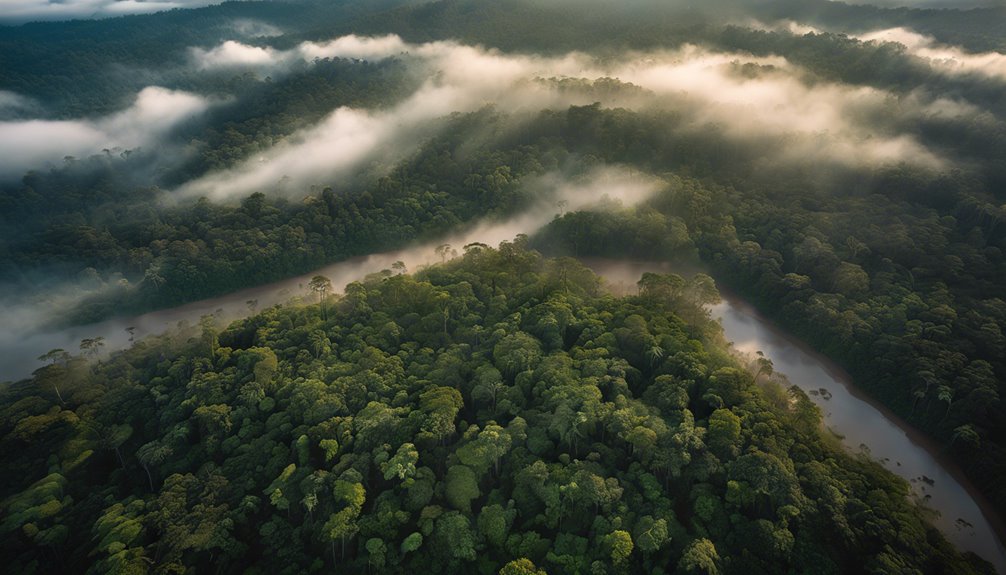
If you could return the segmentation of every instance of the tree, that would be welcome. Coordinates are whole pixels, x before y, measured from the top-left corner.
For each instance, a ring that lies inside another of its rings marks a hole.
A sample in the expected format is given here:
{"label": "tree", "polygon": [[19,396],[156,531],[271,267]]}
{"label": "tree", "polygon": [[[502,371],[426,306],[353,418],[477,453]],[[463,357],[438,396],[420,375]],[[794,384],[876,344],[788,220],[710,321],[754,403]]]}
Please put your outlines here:
{"label": "tree", "polygon": [[139,448],[136,455],[141,465],[147,473],[151,491],[155,491],[152,477],[151,468],[159,465],[172,455],[174,449],[156,440],[143,445]]}
{"label": "tree", "polygon": [[482,508],[478,515],[477,524],[479,531],[489,544],[499,549],[503,549],[508,534],[512,523],[516,515],[516,510],[511,508],[505,510],[500,504],[494,504]]}
{"label": "tree", "polygon": [[675,301],[681,296],[685,286],[685,280],[680,276],[676,274],[661,274],[650,272],[645,272],[637,283],[637,287],[641,296],[654,299],[668,303]]}
{"label": "tree", "polygon": [[308,336],[308,346],[316,358],[320,358],[321,356],[330,352],[331,350],[331,342],[327,335],[324,331],[319,329],[311,332]]}
{"label": "tree", "polygon": [[420,456],[412,443],[404,443],[398,449],[395,455],[387,461],[381,464],[381,468],[385,480],[390,480],[396,478],[403,481],[403,485],[407,486],[412,482],[412,478],[416,472],[416,464]]}
{"label": "tree", "polygon": [[699,575],[717,575],[720,573],[719,566],[720,559],[715,546],[709,539],[701,538],[693,541],[688,547],[677,565],[678,570],[683,573]]}
{"label": "tree", "polygon": [[526,558],[520,558],[511,561],[504,565],[499,571],[499,575],[548,575],[545,571],[537,568],[532,561]]}
{"label": "tree", "polygon": [[340,479],[335,482],[333,489],[333,494],[337,502],[341,503],[344,507],[330,516],[323,528],[325,534],[332,544],[333,562],[335,553],[334,544],[336,540],[340,541],[342,558],[345,558],[345,541],[357,533],[359,529],[357,522],[366,499],[366,493],[363,485],[357,482]]}
{"label": "tree", "polygon": [[329,292],[332,290],[332,284],[330,279],[321,275],[315,275],[310,281],[308,286],[311,291],[318,295],[318,301],[322,311],[323,319],[327,321],[327,316],[324,301]]}
{"label": "tree", "polygon": [[541,358],[541,347],[537,339],[523,331],[506,336],[494,347],[493,352],[494,361],[497,368],[511,377],[522,371],[533,368]]}
{"label": "tree", "polygon": [[38,357],[38,361],[48,362],[52,365],[55,365],[58,361],[65,365],[71,357],[70,354],[61,348],[56,348]]}
{"label": "tree", "polygon": [[501,458],[509,451],[512,439],[505,429],[494,423],[488,423],[485,428],[480,431],[476,439],[465,444],[456,451],[460,461],[481,474],[492,468],[495,475],[499,475],[499,466]]}
{"label": "tree", "polygon": [[719,457],[724,460],[729,460],[736,456],[741,432],[741,421],[730,409],[717,409],[709,417],[708,429],[706,437],[706,442],[710,449]]}
{"label": "tree", "polygon": [[202,331],[202,340],[207,346],[208,352],[211,359],[215,358],[216,354],[216,350],[219,344],[218,333],[216,325],[216,316],[211,314],[207,314],[200,317],[199,325]]}
{"label": "tree", "polygon": [[665,519],[656,519],[648,515],[641,518],[638,522],[634,531],[634,540],[641,551],[648,554],[658,551],[669,539],[668,527]]}
{"label": "tree", "polygon": [[93,358],[97,356],[105,345],[103,336],[99,336],[94,338],[88,338],[82,339],[79,346],[82,353],[89,358]]}
{"label": "tree", "polygon": [[937,392],[937,396],[939,400],[947,404],[947,408],[942,419],[946,419],[948,415],[953,402],[954,390],[948,386],[939,386]]}
{"label": "tree", "polygon": [[634,544],[631,536],[627,531],[621,530],[616,530],[604,537],[612,562],[617,566],[623,567],[627,565],[630,556],[634,548]]}
{"label": "tree", "polygon": [[455,388],[440,386],[435,386],[428,389],[420,395],[419,407],[426,416],[422,429],[440,441],[454,433],[455,429],[454,421],[463,404],[463,400],[459,392]]}
{"label": "tree", "polygon": [[375,537],[367,540],[365,547],[368,553],[368,564],[372,567],[379,570],[384,567],[387,547],[384,541],[380,538]]}
{"label": "tree", "polygon": [[774,365],[771,359],[764,357],[762,353],[759,350],[758,355],[759,356],[756,360],[757,369],[754,376],[754,380],[757,384],[758,379],[763,375],[770,378],[774,372]]}
{"label": "tree", "polygon": [[402,541],[400,548],[402,555],[418,550],[422,546],[423,540],[423,535],[418,532],[413,532]]}
{"label": "tree", "polygon": [[980,436],[972,425],[966,424],[955,428],[952,437],[951,444],[955,443],[957,440],[961,440],[972,445],[974,448],[979,448],[981,444]]}
{"label": "tree", "polygon": [[441,259],[442,263],[446,262],[447,256],[453,257],[457,257],[457,252],[453,250],[451,245],[447,243],[439,245],[435,248],[435,252]]}
{"label": "tree", "polygon": [[[54,366],[57,362],[61,362],[65,368],[70,359],[70,354],[61,348],[56,348],[38,357],[38,361],[50,362],[50,366]],[[58,385],[58,377],[52,376],[54,377],[49,378],[57,397],[61,404],[65,404],[65,402],[61,395]]]}
{"label": "tree", "polygon": [[698,273],[692,279],[687,282],[685,290],[687,296],[692,305],[699,307],[718,304],[722,299],[716,287],[713,278],[706,274]]}
{"label": "tree", "polygon": [[114,450],[122,468],[125,469],[125,464],[120,447],[133,435],[133,428],[128,424],[115,424],[108,426],[104,426],[94,421],[81,420],[83,425],[98,437],[99,444],[105,449]]}
{"label": "tree", "polygon": [[868,291],[870,286],[870,277],[862,267],[857,264],[847,262],[843,262],[834,270],[832,280],[833,288],[838,292],[846,295],[850,297],[856,297],[860,296]]}
{"label": "tree", "polygon": [[444,494],[449,503],[457,509],[466,513],[470,513],[470,502],[480,496],[477,478],[473,470],[465,465],[453,465],[448,470],[445,482]]}
{"label": "tree", "polygon": [[453,563],[461,561],[472,561],[476,559],[477,555],[476,547],[477,543],[477,537],[468,518],[457,511],[450,511],[440,516],[436,521],[433,535],[442,554]]}
{"label": "tree", "polygon": [[506,387],[503,381],[502,375],[499,370],[490,365],[483,365],[476,370],[475,379],[476,383],[472,390],[473,403],[476,398],[487,400],[491,405],[491,411],[495,415],[497,403],[499,393]]}

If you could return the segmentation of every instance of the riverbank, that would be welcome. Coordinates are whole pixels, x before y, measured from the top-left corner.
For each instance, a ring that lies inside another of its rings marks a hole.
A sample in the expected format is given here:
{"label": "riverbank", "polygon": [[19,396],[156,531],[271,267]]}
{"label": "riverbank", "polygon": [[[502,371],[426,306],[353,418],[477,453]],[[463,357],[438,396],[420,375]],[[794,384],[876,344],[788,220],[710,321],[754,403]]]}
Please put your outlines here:
{"label": "riverbank", "polygon": [[[898,416],[885,406],[855,386],[849,373],[840,366],[790,334],[731,290],[719,288],[725,302],[711,309],[724,327],[724,335],[739,351],[751,354],[761,351],[774,362],[776,371],[786,374],[792,383],[801,387],[822,410],[825,425],[841,436],[841,443],[852,453],[863,452],[892,472],[909,482],[913,491],[925,506],[939,512],[933,523],[959,548],[974,551],[995,565],[1000,572],[1006,574],[1006,525],[989,502],[939,444]],[[675,273],[686,276],[706,271],[694,263],[681,267],[665,262],[626,261],[589,258],[581,261],[607,280],[614,292],[635,293],[635,283],[644,272]],[[967,523],[957,523],[961,517]]]}
{"label": "riverbank", "polygon": [[[953,510],[973,505],[977,516],[971,521],[977,534],[987,531],[989,535],[978,554],[993,562],[999,571],[1006,574],[1006,552],[1003,548],[1006,525],[956,465],[941,453],[941,447],[854,386],[851,377],[839,366],[789,334],[731,291],[720,289],[725,299],[717,315],[723,323],[726,338],[749,348],[741,351],[764,350],[780,372],[790,374],[792,383],[813,391],[829,384],[834,391],[831,398],[811,397],[834,420],[845,396],[854,402],[847,404],[845,421],[831,427],[848,438],[846,445],[854,452],[861,436],[875,458],[891,452],[888,469],[909,481],[923,476],[936,479],[935,485],[914,483],[912,487],[922,494],[950,493],[942,503],[939,497],[933,499],[933,508],[943,506],[943,517],[937,519],[937,524],[950,540],[962,548],[974,550],[965,533],[954,533],[954,518],[972,515],[966,510],[959,514]],[[21,337],[17,349],[4,346],[4,372],[12,358],[26,366],[37,365],[36,355],[57,346],[73,351],[82,337],[106,337],[108,351],[129,346],[131,334],[137,338],[164,332],[180,322],[194,323],[203,315],[216,314],[223,320],[235,319],[272,305],[310,294],[305,287],[313,275],[326,275],[339,290],[348,283],[388,268],[398,260],[413,268],[440,260],[430,243],[406,250],[363,256],[328,266],[309,274],[207,300],[131,318],[121,318],[52,334],[42,334],[45,338]],[[666,262],[641,262],[594,259],[583,262],[622,292],[634,294],[636,282],[645,271],[662,272],[677,271],[688,275],[703,270],[695,264],[683,269]],[[455,245],[489,236],[483,234],[477,238],[457,237]],[[910,467],[906,456],[923,454]],[[723,320],[730,313],[735,314],[729,323]],[[509,230],[493,230],[501,235]],[[878,445],[880,439],[890,440]],[[901,467],[898,458],[905,460]]]}
{"label": "riverbank", "polygon": [[851,396],[875,409],[904,433],[912,444],[926,451],[955,480],[976,503],[983,517],[988,523],[997,540],[1001,556],[999,562],[993,562],[1001,573],[1006,573],[1006,522],[994,509],[991,503],[970,480],[959,465],[946,452],[946,448],[927,434],[916,428],[883,404],[855,385],[853,378],[846,370],[802,340],[797,339],[782,328],[777,322],[766,316],[752,304],[740,298],[735,292],[721,287],[720,292],[724,299],[733,307],[755,319],[774,336],[811,358],[820,365],[835,381],[844,386]]}

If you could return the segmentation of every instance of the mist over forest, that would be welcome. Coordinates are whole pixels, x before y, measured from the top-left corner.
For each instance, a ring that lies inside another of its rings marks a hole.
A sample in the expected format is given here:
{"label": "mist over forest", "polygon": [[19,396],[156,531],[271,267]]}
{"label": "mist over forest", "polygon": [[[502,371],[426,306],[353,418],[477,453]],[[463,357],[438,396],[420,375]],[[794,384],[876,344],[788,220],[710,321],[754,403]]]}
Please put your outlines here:
{"label": "mist over forest", "polygon": [[[1006,31],[1002,2],[664,1],[293,0],[256,2],[89,0],[15,0],[0,6],[0,440],[0,560],[13,573],[353,572],[606,573],[996,573],[1006,569],[1006,409]],[[924,479],[899,477],[897,465],[843,447],[824,401],[773,369],[772,357],[741,353],[709,311],[723,292],[817,353],[957,477],[984,513],[980,526],[960,517],[954,533],[935,526]],[[654,268],[626,291],[590,271],[605,262],[646,262]]]}

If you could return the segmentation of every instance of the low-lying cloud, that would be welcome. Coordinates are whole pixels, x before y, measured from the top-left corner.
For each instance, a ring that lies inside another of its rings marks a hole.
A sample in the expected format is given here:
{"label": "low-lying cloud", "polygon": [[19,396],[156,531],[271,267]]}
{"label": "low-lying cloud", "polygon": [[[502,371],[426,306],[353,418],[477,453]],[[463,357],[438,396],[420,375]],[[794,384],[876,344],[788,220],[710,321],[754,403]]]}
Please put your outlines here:
{"label": "low-lying cloud", "polygon": [[303,42],[293,49],[280,51],[267,46],[261,47],[230,40],[209,49],[197,47],[190,48],[190,56],[195,67],[201,70],[225,70],[237,68],[249,68],[272,72],[282,71],[296,61],[310,62],[316,59],[333,58],[346,58],[370,60],[379,60],[408,51],[409,47],[398,35],[371,37],[348,35],[326,42]]}
{"label": "low-lying cloud", "polygon": [[155,143],[181,122],[202,113],[208,106],[207,100],[193,94],[156,87],[149,87],[139,92],[132,106],[118,113],[100,119],[59,121],[34,119],[0,122],[0,177],[20,176],[29,169],[43,167],[46,163],[61,162],[66,156],[86,156],[115,148],[133,149]]}
{"label": "low-lying cloud", "polygon": [[[292,189],[301,189],[326,179],[348,174],[365,162],[393,163],[416,148],[431,132],[433,121],[457,112],[470,112],[491,103],[505,110],[531,109],[536,111],[565,100],[542,84],[530,84],[526,80],[556,72],[579,77],[587,60],[584,55],[570,55],[563,59],[545,59],[534,56],[510,56],[494,51],[447,42],[438,42],[416,46],[408,46],[395,35],[381,38],[346,37],[324,44],[303,45],[292,51],[248,52],[257,55],[269,54],[275,59],[258,65],[273,66],[294,58],[313,58],[313,53],[323,53],[327,56],[366,55],[374,59],[389,57],[407,48],[410,62],[421,67],[428,78],[417,91],[394,107],[385,110],[337,109],[315,127],[300,131],[265,153],[249,159],[234,168],[205,176],[178,189],[179,196],[203,196],[220,200],[266,189],[275,190],[281,181]],[[236,49],[230,45],[226,50],[236,54]]]}
{"label": "low-lying cloud", "polygon": [[298,47],[298,51],[305,59],[324,58],[355,58],[373,60],[390,57],[408,50],[409,46],[396,35],[389,35],[377,37],[363,37],[350,34],[325,43],[304,42]]}
{"label": "low-lying cloud", "polygon": [[40,110],[38,103],[31,99],[10,91],[0,90],[0,121],[15,119],[38,113]]}
{"label": "low-lying cloud", "polygon": [[251,38],[269,38],[283,35],[283,31],[279,28],[271,24],[257,20],[249,19],[239,19],[232,22],[231,27],[235,33],[242,37]]}
{"label": "low-lying cloud", "polygon": [[849,4],[863,4],[886,8],[942,9],[967,10],[967,9],[993,7],[1001,5],[1001,0],[876,0],[862,1],[828,0]]}
{"label": "low-lying cloud", "polygon": [[199,69],[204,70],[227,68],[249,67],[262,68],[280,65],[284,63],[285,57],[280,52],[269,47],[259,47],[247,45],[236,41],[227,41],[209,50],[194,47],[191,52],[194,61]]}
{"label": "low-lying cloud", "polygon": [[225,0],[4,0],[0,9],[0,23],[16,23],[32,21],[105,18],[118,16],[151,13],[179,8],[197,8],[221,3]]}
{"label": "low-lying cloud", "polygon": [[305,287],[312,276],[320,274],[330,278],[339,290],[348,283],[388,268],[396,261],[403,261],[411,271],[442,260],[434,248],[446,242],[459,252],[469,243],[478,242],[493,246],[512,239],[518,234],[533,234],[552,219],[558,212],[557,203],[563,201],[567,210],[590,210],[605,199],[616,200],[627,206],[644,201],[667,183],[655,177],[618,166],[606,166],[572,177],[558,173],[550,173],[523,183],[537,198],[536,204],[511,219],[479,221],[467,228],[432,241],[393,251],[368,255],[333,264],[305,275],[170,309],[155,311],[134,317],[114,318],[100,323],[46,332],[46,327],[82,300],[85,295],[72,286],[51,288],[35,294],[28,299],[0,298],[0,381],[25,377],[42,365],[36,357],[56,347],[75,353],[82,338],[105,337],[106,353],[130,346],[132,333],[138,340],[147,335],[161,333],[183,322],[193,325],[204,315],[213,314],[227,320],[249,315],[247,300],[256,300],[260,309],[287,302],[294,296],[311,296]]}
{"label": "low-lying cloud", "polygon": [[940,44],[933,38],[903,27],[898,27],[874,31],[857,37],[863,41],[894,42],[904,45],[909,54],[930,60],[931,64],[941,70],[953,73],[973,73],[1006,80],[1006,55],[998,52],[970,53],[958,47]]}
{"label": "low-lying cloud", "polygon": [[891,93],[875,88],[806,80],[807,72],[779,56],[757,57],[687,45],[675,50],[627,53],[616,59],[601,60],[579,51],[556,57],[508,53],[445,41],[412,45],[393,35],[377,37],[346,36],[326,43],[304,43],[289,50],[256,47],[230,41],[208,50],[193,50],[193,56],[203,69],[237,66],[274,70],[316,58],[341,57],[374,60],[397,56],[426,79],[419,89],[397,105],[385,110],[337,109],[317,126],[296,133],[277,146],[229,170],[211,174],[182,186],[180,195],[223,199],[277,189],[280,182],[297,191],[350,174],[366,162],[392,163],[412,151],[435,130],[435,120],[455,112],[470,112],[490,103],[503,111],[536,111],[591,103],[595,96],[557,88],[554,83],[533,81],[542,78],[615,79],[633,84],[650,94],[647,98],[603,104],[630,107],[662,107],[683,111],[696,131],[713,123],[724,136],[756,144],[767,137],[786,142],[783,148],[764,151],[766,161],[821,162],[854,167],[901,162],[930,167],[941,166],[941,160],[909,134],[898,132],[897,125],[926,115],[967,113],[966,106],[946,101],[931,102],[919,97],[897,100]]}

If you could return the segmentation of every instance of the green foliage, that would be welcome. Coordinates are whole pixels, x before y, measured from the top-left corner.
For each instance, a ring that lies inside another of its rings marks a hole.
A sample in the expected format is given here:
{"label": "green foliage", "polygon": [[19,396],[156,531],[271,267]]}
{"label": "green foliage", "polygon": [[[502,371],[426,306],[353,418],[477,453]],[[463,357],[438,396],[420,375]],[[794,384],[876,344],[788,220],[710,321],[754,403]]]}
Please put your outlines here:
{"label": "green foliage", "polygon": [[476,474],[472,469],[464,465],[454,465],[449,468],[445,480],[445,496],[450,504],[456,508],[467,513],[470,512],[470,501],[480,496]]}
{"label": "green foliage", "polygon": [[499,575],[548,575],[545,571],[537,568],[533,562],[526,558],[521,558],[509,562],[499,570]]}
{"label": "green foliage", "polygon": [[628,562],[634,548],[634,544],[631,535],[627,532],[623,530],[616,530],[606,536],[605,540],[611,560],[617,566],[623,566]]}
{"label": "green foliage", "polygon": [[423,540],[422,534],[418,532],[415,532],[404,538],[401,544],[401,551],[403,555],[417,550],[422,546]]}
{"label": "green foliage", "polygon": [[[481,248],[413,276],[375,277],[351,288],[352,305],[332,305],[326,318],[313,305],[271,308],[220,330],[215,352],[193,329],[135,347],[81,372],[77,387],[99,390],[57,408],[51,389],[32,381],[10,387],[0,397],[1,446],[12,468],[28,470],[22,478],[4,477],[0,549],[14,571],[26,571],[31,562],[47,569],[71,558],[95,572],[205,569],[239,573],[253,567],[285,574],[337,568],[349,572],[483,572],[552,573],[649,572],[663,564],[685,572],[712,573],[749,565],[766,573],[783,566],[796,572],[814,571],[818,565],[903,565],[913,569],[972,569],[907,502],[907,487],[871,464],[844,454],[819,437],[816,412],[781,406],[721,348],[720,327],[699,311],[703,298],[656,298],[650,293],[618,298],[555,281],[557,276],[586,277],[589,273],[570,260],[547,260],[518,242]],[[440,293],[464,294],[465,308],[444,327]],[[65,421],[24,433],[23,417],[65,417]],[[248,402],[246,386],[257,385],[257,366],[272,359],[263,388]],[[465,402],[477,385],[496,386],[496,410],[491,397]],[[400,327],[394,341],[369,344],[392,320]],[[26,437],[53,447],[48,460],[25,448]],[[324,332],[332,352],[312,353],[316,332]],[[71,467],[90,443],[104,447]],[[561,324],[557,340],[548,330]],[[957,441],[971,441],[965,428]]]}
{"label": "green foliage", "polygon": [[715,546],[709,539],[698,539],[691,542],[678,563],[677,567],[683,573],[699,575],[717,575],[721,572],[719,566],[720,559]]}
{"label": "green foliage", "polygon": [[408,485],[413,481],[412,478],[416,472],[416,464],[419,458],[418,452],[413,444],[409,443],[404,443],[399,448],[394,457],[381,465],[385,481],[394,478],[403,479],[403,484]]}

